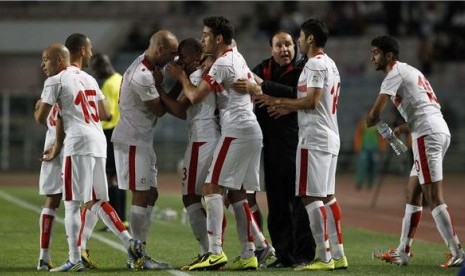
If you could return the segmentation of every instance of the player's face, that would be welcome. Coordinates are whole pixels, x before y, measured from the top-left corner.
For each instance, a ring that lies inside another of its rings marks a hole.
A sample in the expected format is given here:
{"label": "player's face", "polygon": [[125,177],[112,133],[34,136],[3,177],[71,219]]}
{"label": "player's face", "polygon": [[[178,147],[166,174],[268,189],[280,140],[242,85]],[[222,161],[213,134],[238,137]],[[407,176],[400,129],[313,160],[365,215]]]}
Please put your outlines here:
{"label": "player's face", "polygon": [[284,33],[279,33],[273,37],[272,42],[272,55],[275,61],[281,66],[289,65],[294,57],[295,55],[295,45],[290,34]]}
{"label": "player's face", "polygon": [[50,54],[48,49],[47,49],[43,51],[42,56],[41,67],[44,73],[49,77],[57,74],[58,72],[58,66],[59,64],[57,59],[53,59]]}
{"label": "player's face", "polygon": [[298,41],[300,52],[301,54],[306,55],[307,55],[309,46],[308,45],[306,41],[306,37],[304,32],[301,29],[300,34]]}
{"label": "player's face", "polygon": [[90,40],[88,38],[86,44],[83,48],[83,55],[82,68],[86,68],[90,63],[92,56],[92,44]]}
{"label": "player's face", "polygon": [[179,54],[179,58],[178,62],[182,65],[183,65],[184,69],[187,73],[191,73],[195,71],[198,66],[201,59],[201,55],[195,53],[185,48],[183,48]]}
{"label": "player's face", "polygon": [[387,60],[383,52],[377,47],[372,47],[371,54],[371,60],[375,67],[375,70],[378,71],[385,71],[387,67]]}
{"label": "player's face", "polygon": [[203,51],[204,49],[205,54],[215,54],[216,47],[215,46],[215,37],[210,28],[205,26],[204,26],[202,34],[201,42],[203,46]]}

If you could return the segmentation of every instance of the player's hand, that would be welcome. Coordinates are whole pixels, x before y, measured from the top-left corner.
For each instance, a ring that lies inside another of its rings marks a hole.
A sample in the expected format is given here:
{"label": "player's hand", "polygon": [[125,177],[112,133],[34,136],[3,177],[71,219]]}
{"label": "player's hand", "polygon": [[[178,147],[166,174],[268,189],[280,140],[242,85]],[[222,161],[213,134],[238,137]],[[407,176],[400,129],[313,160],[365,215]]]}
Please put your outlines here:
{"label": "player's hand", "polygon": [[249,93],[253,95],[255,95],[255,83],[252,82],[246,79],[239,79],[233,83],[233,89],[240,93],[246,94]]}
{"label": "player's hand", "polygon": [[269,106],[267,110],[268,110],[268,113],[271,118],[277,119],[290,113],[293,112],[292,110],[283,108],[277,108]]}
{"label": "player's hand", "polygon": [[181,80],[183,78],[187,78],[187,77],[182,67],[173,63],[170,63],[166,65],[166,71],[168,74],[169,75],[177,79],[177,80]]}
{"label": "player's hand", "polygon": [[257,95],[256,98],[255,102],[260,105],[258,106],[261,107],[268,106],[272,107],[277,108],[280,106],[276,106],[281,103],[281,100],[278,98],[273,97],[265,94],[259,94],[261,95]]}
{"label": "player's hand", "polygon": [[155,68],[152,74],[154,78],[155,82],[155,85],[161,86],[163,83],[164,78],[162,73],[160,69],[161,68]]}
{"label": "player's hand", "polygon": [[61,150],[61,147],[55,144],[45,150],[41,159],[40,160],[45,162],[49,162],[51,161],[59,155]]}

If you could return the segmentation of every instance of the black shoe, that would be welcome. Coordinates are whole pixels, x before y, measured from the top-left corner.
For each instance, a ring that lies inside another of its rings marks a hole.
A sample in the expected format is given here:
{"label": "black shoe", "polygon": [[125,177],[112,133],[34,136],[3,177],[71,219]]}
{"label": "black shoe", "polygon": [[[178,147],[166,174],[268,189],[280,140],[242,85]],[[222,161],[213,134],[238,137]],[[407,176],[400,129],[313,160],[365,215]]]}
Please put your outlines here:
{"label": "black shoe", "polygon": [[290,264],[282,262],[278,259],[276,260],[272,263],[266,266],[269,268],[287,268],[292,267],[292,264]]}

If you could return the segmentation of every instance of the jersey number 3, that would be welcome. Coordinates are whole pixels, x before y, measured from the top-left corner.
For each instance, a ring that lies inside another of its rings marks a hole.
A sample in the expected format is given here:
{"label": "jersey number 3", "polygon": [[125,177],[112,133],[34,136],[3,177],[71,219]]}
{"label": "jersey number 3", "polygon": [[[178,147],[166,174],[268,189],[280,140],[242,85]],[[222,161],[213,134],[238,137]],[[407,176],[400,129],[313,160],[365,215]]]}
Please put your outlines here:
{"label": "jersey number 3", "polygon": [[99,122],[99,119],[97,106],[95,101],[96,91],[94,90],[85,90],[83,91],[85,92],[81,91],[78,92],[74,101],[74,104],[81,107],[82,112],[86,123],[90,123],[91,119],[95,122]]}

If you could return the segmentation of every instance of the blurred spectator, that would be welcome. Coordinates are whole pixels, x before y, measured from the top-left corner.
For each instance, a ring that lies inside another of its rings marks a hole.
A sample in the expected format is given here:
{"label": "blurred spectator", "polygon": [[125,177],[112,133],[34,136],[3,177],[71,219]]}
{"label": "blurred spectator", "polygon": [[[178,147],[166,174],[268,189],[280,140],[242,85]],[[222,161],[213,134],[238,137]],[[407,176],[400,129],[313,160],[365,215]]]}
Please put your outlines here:
{"label": "blurred spectator", "polygon": [[364,184],[366,183],[366,187],[370,190],[373,186],[379,172],[378,167],[380,160],[380,153],[385,152],[386,148],[386,142],[379,134],[376,126],[367,128],[365,124],[366,118],[366,113],[357,124],[354,139],[354,149],[358,156],[356,179],[356,186],[357,190],[361,190]]}
{"label": "blurred spectator", "polygon": [[349,2],[341,1],[342,2],[336,1],[338,2],[330,2],[330,7],[328,12],[326,21],[331,35],[337,36],[358,35],[364,34],[363,33],[365,26],[364,20],[361,13],[359,3],[355,2],[347,1]]}
{"label": "blurred spectator", "polygon": [[288,1],[282,3],[282,12],[280,25],[281,29],[289,30],[294,38],[299,36],[300,27],[302,23],[305,19],[303,15],[299,9],[299,1]]}
{"label": "blurred spectator", "polygon": [[402,2],[398,1],[383,1],[383,3],[385,11],[385,22],[387,33],[392,36],[397,36],[400,34],[399,29],[400,31],[400,26],[402,22],[402,14],[401,10],[402,6]]}

